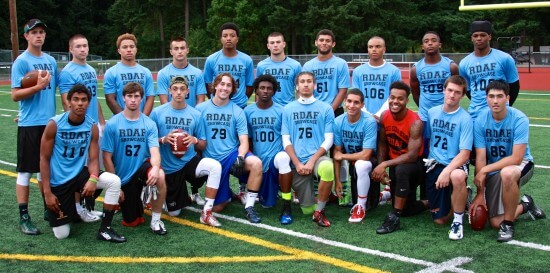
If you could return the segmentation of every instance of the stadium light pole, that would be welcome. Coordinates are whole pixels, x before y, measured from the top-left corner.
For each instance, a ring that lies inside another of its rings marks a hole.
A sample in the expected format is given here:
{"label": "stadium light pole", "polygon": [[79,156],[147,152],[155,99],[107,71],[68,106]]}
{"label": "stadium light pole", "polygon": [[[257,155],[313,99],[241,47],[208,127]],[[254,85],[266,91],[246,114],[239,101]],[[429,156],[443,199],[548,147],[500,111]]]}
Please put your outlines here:
{"label": "stadium light pole", "polygon": [[12,62],[18,57],[19,53],[18,29],[17,24],[17,23],[16,0],[9,0],[10,22],[11,35],[10,38],[12,46]]}

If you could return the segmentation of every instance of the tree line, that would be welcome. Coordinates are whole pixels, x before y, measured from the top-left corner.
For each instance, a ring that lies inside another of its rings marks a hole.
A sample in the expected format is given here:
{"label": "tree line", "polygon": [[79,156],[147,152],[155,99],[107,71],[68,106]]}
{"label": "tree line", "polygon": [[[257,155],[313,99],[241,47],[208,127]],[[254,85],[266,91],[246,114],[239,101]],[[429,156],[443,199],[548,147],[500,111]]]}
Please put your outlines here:
{"label": "tree line", "polygon": [[[87,36],[90,43],[90,53],[102,56],[106,59],[119,59],[115,44],[117,35],[128,32],[136,35],[138,39],[138,58],[169,58],[168,50],[170,39],[177,36],[187,36],[190,48],[190,56],[206,56],[220,49],[218,27],[226,22],[233,21],[240,27],[239,50],[252,55],[267,55],[266,36],[273,31],[284,33],[289,54],[306,54],[317,53],[313,43],[317,32],[324,27],[333,30],[336,35],[335,52],[366,52],[366,45],[369,38],[376,35],[385,38],[388,52],[421,52],[420,39],[427,30],[437,31],[441,36],[443,45],[442,52],[468,52],[473,50],[468,31],[470,22],[474,20],[490,20],[494,26],[493,43],[497,42],[497,37],[528,36],[522,43],[533,45],[533,51],[540,51],[540,45],[549,45],[550,8],[502,10],[467,12],[458,12],[459,0],[350,0],[315,1],[310,0],[77,0],[39,0],[35,1],[17,1],[17,17],[19,29],[20,49],[26,49],[26,42],[22,34],[24,23],[31,18],[39,18],[48,25],[46,44],[43,49],[47,51],[68,51],[68,38],[77,32]],[[11,50],[8,0],[0,0],[0,9],[5,11],[0,18],[0,48]],[[510,47],[506,40],[500,40],[502,48]],[[481,1],[465,0],[466,4],[475,4]]]}

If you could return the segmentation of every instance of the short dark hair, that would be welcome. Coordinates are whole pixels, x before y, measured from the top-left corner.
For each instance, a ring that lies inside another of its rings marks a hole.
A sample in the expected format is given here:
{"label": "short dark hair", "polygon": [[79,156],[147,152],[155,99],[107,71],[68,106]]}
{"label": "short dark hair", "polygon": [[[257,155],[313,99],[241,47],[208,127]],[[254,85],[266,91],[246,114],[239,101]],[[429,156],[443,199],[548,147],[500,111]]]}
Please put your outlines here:
{"label": "short dark hair", "polygon": [[432,34],[437,36],[439,42],[440,40],[441,42],[441,38],[440,35],[435,31],[433,31],[429,30],[431,31],[426,31],[423,36],[423,40],[425,35],[426,36],[428,34]]}
{"label": "short dark hair", "polygon": [[258,88],[260,83],[264,81],[270,82],[272,84],[273,88],[275,91],[279,89],[279,84],[277,80],[271,75],[267,74],[263,74],[265,75],[261,75],[256,78],[253,83],[253,88],[255,92]]}
{"label": "short dark hair", "polygon": [[73,95],[76,93],[85,93],[87,96],[89,102],[91,99],[91,93],[90,91],[85,85],[81,84],[76,84],[68,91],[67,96],[67,100],[71,100]]}
{"label": "short dark hair", "polygon": [[411,90],[409,85],[402,81],[396,81],[391,84],[389,90],[396,89],[405,90],[407,94],[407,98],[410,94],[411,92]]}
{"label": "short dark hair", "polygon": [[364,101],[364,94],[357,88],[349,88],[346,97],[347,99],[347,96],[352,95],[356,95],[360,97],[360,100],[362,104]]}
{"label": "short dark hair", "polygon": [[313,78],[313,82],[316,83],[316,79],[314,74],[311,72],[307,71],[303,71],[301,72],[296,76],[295,80],[295,84],[298,84],[299,78],[303,75],[309,75]]}
{"label": "short dark hair", "polygon": [[136,92],[139,92],[142,99],[144,96],[144,90],[142,86],[139,83],[135,82],[128,82],[123,88],[123,96],[125,96],[128,94],[132,94]]}
{"label": "short dark hair", "polygon": [[238,27],[235,23],[231,22],[227,22],[229,23],[225,23],[220,27],[219,31],[219,35],[221,38],[223,30],[230,29],[234,30],[236,33],[237,37],[239,37],[239,29]]}
{"label": "short dark hair", "polygon": [[489,83],[486,88],[486,95],[488,95],[489,91],[492,90],[500,90],[504,91],[505,95],[508,96],[509,94],[509,84],[501,80],[495,80],[490,82]]}
{"label": "short dark hair", "polygon": [[284,42],[284,35],[282,33],[278,32],[273,32],[269,34],[268,37],[268,38],[271,37],[280,37],[278,36],[282,37],[282,38]]}
{"label": "short dark hair", "polygon": [[462,76],[458,75],[453,75],[451,76],[445,80],[444,84],[444,88],[446,88],[450,82],[451,83],[452,83],[462,87],[463,93],[464,94],[466,93],[467,89],[467,83],[465,79]]}
{"label": "short dark hair", "polygon": [[82,34],[76,34],[72,35],[69,39],[69,46],[71,46],[72,42],[77,39],[82,39],[80,38],[86,39],[86,37]]}
{"label": "short dark hair", "polygon": [[178,36],[173,38],[172,38],[170,42],[170,49],[172,45],[172,42],[185,42],[187,45],[187,41],[184,37]]}
{"label": "short dark hair", "polygon": [[320,30],[317,34],[316,39],[317,39],[322,35],[326,35],[331,36],[332,42],[335,42],[335,36],[333,32],[331,30],[327,29],[324,29]]}

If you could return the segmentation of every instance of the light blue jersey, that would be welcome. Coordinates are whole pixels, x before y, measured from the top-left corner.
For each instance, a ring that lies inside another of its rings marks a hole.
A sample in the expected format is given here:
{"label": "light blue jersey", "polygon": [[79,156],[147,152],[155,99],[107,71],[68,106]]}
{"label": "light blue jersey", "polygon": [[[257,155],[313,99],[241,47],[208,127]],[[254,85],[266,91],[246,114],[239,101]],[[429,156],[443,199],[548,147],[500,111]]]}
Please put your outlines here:
{"label": "light blue jersey", "polygon": [[492,48],[489,54],[483,57],[476,57],[473,52],[460,61],[459,67],[460,75],[465,78],[468,83],[468,89],[471,93],[471,100],[468,111],[475,120],[479,111],[487,106],[485,90],[489,82],[496,80],[502,80],[508,83],[513,83],[519,80],[519,75],[513,59],[510,55],[499,50]]}
{"label": "light blue jersey", "polygon": [[388,100],[390,92],[389,88],[392,83],[396,81],[400,81],[402,79],[400,70],[394,65],[385,61],[384,64],[376,67],[372,66],[368,63],[363,64],[354,69],[352,75],[352,86],[362,91],[365,97],[365,108],[370,113],[377,113],[381,108],[384,103]]}
{"label": "light blue jersey", "polygon": [[247,126],[245,113],[239,106],[231,101],[227,104],[220,107],[214,104],[211,99],[198,105],[197,110],[201,112],[202,122],[205,123],[205,135],[207,140],[207,144],[203,154],[206,157],[212,158],[216,160],[221,161],[228,156],[234,151],[237,150],[240,144],[239,136],[243,135],[247,135]]}
{"label": "light blue jersey", "polygon": [[427,64],[424,57],[415,64],[416,70],[416,74],[420,88],[419,106],[418,115],[422,121],[427,121],[428,110],[436,106],[444,104],[444,84],[447,78],[451,76],[451,65],[454,61],[441,55],[441,60],[435,64]]}
{"label": "light blue jersey", "polygon": [[112,153],[112,160],[115,167],[115,172],[121,179],[121,184],[124,185],[129,182],[132,177],[150,155],[150,147],[158,147],[158,131],[155,123],[148,117],[143,114],[136,120],[127,120],[122,111],[112,117],[106,124],[104,134],[101,145],[101,149],[106,152]]}
{"label": "light blue jersey", "polygon": [[98,91],[97,77],[96,72],[94,68],[87,64],[83,65],[78,64],[71,61],[66,65],[60,73],[59,82],[59,88],[60,94],[68,93],[71,88],[76,84],[82,84],[86,86],[90,91],[92,96],[87,110],[87,115],[89,115],[94,121],[99,122],[97,93]]}
{"label": "light blue jersey", "polygon": [[345,113],[335,118],[333,129],[334,133],[334,146],[341,146],[343,153],[349,154],[358,153],[365,149],[369,149],[376,150],[378,126],[375,119],[370,115],[362,111],[361,112],[361,116],[358,121],[354,123],[350,123],[348,119],[348,113]]}
{"label": "light blue jersey", "polygon": [[429,159],[434,159],[439,163],[445,165],[449,165],[454,158],[459,154],[461,150],[467,150],[471,151],[473,144],[473,121],[471,117],[464,109],[460,107],[453,113],[447,113],[443,111],[443,105],[432,107],[428,112],[428,132],[430,135]]}
{"label": "light blue jersey", "polygon": [[332,107],[326,103],[316,99],[312,104],[302,104],[297,101],[292,102],[284,107],[281,135],[290,135],[290,139],[298,159],[304,164],[314,155],[321,146],[325,139],[325,133],[333,133],[334,113]]}
{"label": "light blue jersey", "polygon": [[253,86],[254,76],[254,66],[251,57],[243,52],[237,51],[237,56],[233,57],[226,57],[221,50],[212,54],[207,58],[204,69],[204,82],[211,85],[217,75],[224,72],[230,73],[234,78],[238,86],[237,93],[230,99],[242,108],[246,107],[248,99],[246,92],[246,86]]}
{"label": "light blue jersey", "polygon": [[122,62],[118,62],[117,64],[107,70],[104,76],[104,90],[105,94],[116,94],[116,98],[117,102],[122,109],[124,109],[125,105],[123,98],[123,88],[127,83],[136,82],[142,86],[144,90],[144,96],[140,105],[140,111],[143,111],[146,101],[146,97],[155,96],[155,92],[152,74],[149,69],[137,64],[134,66],[125,66]]}
{"label": "light blue jersey", "polygon": [[296,89],[295,80],[297,76],[302,70],[300,63],[290,57],[286,57],[282,62],[276,62],[269,57],[258,63],[256,70],[256,76],[267,74],[272,76],[279,82],[279,89],[275,93],[273,97],[273,101],[283,106],[295,100],[295,93]]}
{"label": "light blue jersey", "polygon": [[253,153],[262,159],[264,173],[269,169],[270,162],[277,153],[283,150],[281,136],[282,117],[283,107],[277,103],[273,103],[271,107],[267,109],[262,109],[258,108],[257,104],[251,104],[244,109],[246,116],[248,127],[248,134],[252,141]]}
{"label": "light blue jersey", "polygon": [[[158,130],[158,134],[160,137],[165,136],[175,129],[180,129],[184,132],[196,137],[201,140],[205,140],[203,125],[200,112],[199,112],[188,104],[184,109],[174,109],[170,103],[166,103],[153,109],[150,118],[156,123]],[[180,170],[197,154],[193,145],[189,146],[184,156],[178,159],[173,153],[169,144],[160,145],[160,152],[162,160],[162,167],[167,175]]]}
{"label": "light blue jersey", "polygon": [[174,66],[172,62],[159,71],[157,77],[157,95],[167,95],[169,103],[172,99],[172,97],[169,91],[171,78],[177,76],[181,76],[185,77],[188,83],[189,92],[185,99],[187,104],[193,107],[195,107],[197,103],[196,95],[204,95],[207,93],[206,88],[201,70],[189,64],[184,68],[181,69]]}
{"label": "light blue jersey", "polygon": [[42,53],[42,56],[37,57],[25,50],[15,61],[12,66],[11,84],[11,88],[21,88],[21,82],[26,73],[35,70],[45,70],[49,71],[51,78],[49,85],[44,89],[25,99],[19,101],[19,106],[20,110],[19,115],[18,126],[22,127],[46,125],[51,117],[55,116],[56,104],[55,91],[57,87],[59,77],[57,65],[55,59],[46,53]]}
{"label": "light blue jersey", "polygon": [[508,106],[506,118],[498,122],[493,119],[491,110],[487,107],[481,110],[475,121],[475,128],[474,132],[475,140],[475,148],[486,148],[487,164],[492,164],[508,156],[512,155],[514,145],[523,144],[527,144],[524,160],[533,161],[528,142],[529,138],[529,121],[525,114],[514,108]]}
{"label": "light blue jersey", "polygon": [[321,61],[316,57],[305,63],[303,67],[302,71],[308,71],[314,74],[316,81],[316,86],[314,94],[315,98],[316,98],[331,105],[338,93],[340,88],[348,89],[350,85],[349,69],[346,61],[338,57],[334,56],[325,61]]}
{"label": "light blue jersey", "polygon": [[92,127],[94,123],[90,116],[86,115],[84,121],[78,125],[73,125],[69,123],[69,111],[56,116],[50,119],[57,125],[57,131],[55,137],[53,149],[50,161],[50,183],[52,187],[56,187],[66,183],[77,176],[86,164],[88,157],[90,144],[92,140]]}

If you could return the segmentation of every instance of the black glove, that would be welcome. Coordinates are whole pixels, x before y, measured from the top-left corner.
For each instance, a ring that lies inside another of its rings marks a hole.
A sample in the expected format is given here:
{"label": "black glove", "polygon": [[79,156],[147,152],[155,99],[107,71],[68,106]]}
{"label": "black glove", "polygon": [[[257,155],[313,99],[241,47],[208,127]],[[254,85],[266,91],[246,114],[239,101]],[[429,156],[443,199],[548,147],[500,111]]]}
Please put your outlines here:
{"label": "black glove", "polygon": [[244,167],[245,161],[244,157],[240,156],[239,155],[233,164],[231,169],[231,173],[235,176],[238,177],[242,176],[245,172],[245,168]]}

